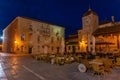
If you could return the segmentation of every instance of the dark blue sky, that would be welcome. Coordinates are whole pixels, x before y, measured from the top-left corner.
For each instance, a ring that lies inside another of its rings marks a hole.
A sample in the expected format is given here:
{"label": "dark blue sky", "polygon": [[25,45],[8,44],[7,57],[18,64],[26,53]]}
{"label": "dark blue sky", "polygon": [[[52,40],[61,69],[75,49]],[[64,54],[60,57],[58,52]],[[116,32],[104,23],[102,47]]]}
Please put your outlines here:
{"label": "dark blue sky", "polygon": [[68,36],[70,34],[75,33],[80,27],[81,29],[82,23],[81,18],[84,13],[88,10],[89,5],[89,3],[91,7],[93,11],[94,11],[98,14],[100,22],[106,19],[111,20],[111,17],[112,15],[115,16],[115,21],[119,21],[120,19],[120,0],[0,0],[0,35],[2,35],[2,31],[15,17],[19,16],[23,16],[37,19],[43,21],[58,25],[64,26],[66,29],[66,36]]}

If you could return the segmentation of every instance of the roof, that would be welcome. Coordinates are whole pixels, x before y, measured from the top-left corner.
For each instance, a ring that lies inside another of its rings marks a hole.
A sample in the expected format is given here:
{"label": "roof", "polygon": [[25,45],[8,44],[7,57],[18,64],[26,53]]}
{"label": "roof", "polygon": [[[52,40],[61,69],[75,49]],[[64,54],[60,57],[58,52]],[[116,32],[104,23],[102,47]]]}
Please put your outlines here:
{"label": "roof", "polygon": [[64,28],[66,28],[61,25],[58,25],[47,22],[42,21],[37,19],[30,18],[28,17],[18,16],[18,17],[31,20],[44,23],[57,26]]}
{"label": "roof", "polygon": [[99,23],[99,25],[107,24],[108,23],[112,23],[110,21],[106,20],[104,21]]}
{"label": "roof", "polygon": [[40,22],[52,25],[60,27],[64,29],[65,29],[65,27],[60,25],[52,24],[53,23],[43,22],[43,21],[31,18],[21,16],[17,16],[11,23],[7,25],[7,26],[4,30],[13,23],[17,20],[19,19],[17,18],[21,18],[30,20],[38,22]]}
{"label": "roof", "polygon": [[85,13],[84,12],[83,17],[86,16],[91,15],[89,14],[97,15],[95,12],[90,9]]}
{"label": "roof", "polygon": [[94,32],[93,33],[94,36],[96,36],[104,34],[109,34],[116,33],[120,33],[120,25],[116,25],[108,27],[99,28]]}
{"label": "roof", "polygon": [[106,44],[110,45],[114,45],[116,43],[108,42],[104,42],[106,41],[102,42],[97,42],[94,44],[98,45],[102,45]]}
{"label": "roof", "polygon": [[73,39],[71,40],[76,39],[78,38],[78,34],[71,34],[73,35],[69,35],[69,37],[64,40],[68,41],[66,40],[70,40]]}
{"label": "roof", "polygon": [[69,45],[74,45],[79,44],[79,43],[75,41],[76,42],[69,42],[69,41],[64,44]]}

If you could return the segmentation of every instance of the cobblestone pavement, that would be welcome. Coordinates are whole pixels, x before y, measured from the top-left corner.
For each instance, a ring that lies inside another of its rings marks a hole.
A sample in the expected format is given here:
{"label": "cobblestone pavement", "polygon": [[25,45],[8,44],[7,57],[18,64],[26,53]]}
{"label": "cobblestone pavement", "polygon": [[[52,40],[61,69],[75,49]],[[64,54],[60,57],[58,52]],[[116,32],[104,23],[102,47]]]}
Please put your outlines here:
{"label": "cobblestone pavement", "polygon": [[89,71],[85,73],[80,73],[77,68],[77,67],[79,64],[80,63],[76,63],[61,65],[62,66],[57,65],[53,65],[49,63],[47,63],[43,61],[37,61],[30,56],[28,55],[23,55],[25,54],[21,55],[17,54],[18,55],[10,54],[2,54],[1,52],[0,65],[0,80],[120,80],[120,68],[115,68],[111,70],[111,73],[106,73],[105,75],[99,76],[93,74],[93,72]]}

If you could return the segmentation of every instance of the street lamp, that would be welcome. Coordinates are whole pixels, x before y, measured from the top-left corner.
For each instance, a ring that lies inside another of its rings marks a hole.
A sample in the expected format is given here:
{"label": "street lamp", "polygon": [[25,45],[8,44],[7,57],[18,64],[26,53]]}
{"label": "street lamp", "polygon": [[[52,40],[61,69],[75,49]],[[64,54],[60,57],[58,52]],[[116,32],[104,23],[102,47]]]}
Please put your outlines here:
{"label": "street lamp", "polygon": [[17,42],[18,41],[14,41],[15,45]]}
{"label": "street lamp", "polygon": [[85,41],[83,39],[80,43],[79,41],[81,51],[84,52]]}
{"label": "street lamp", "polygon": [[15,47],[18,51],[18,43],[19,45],[18,41],[15,40],[14,43],[15,43]]}

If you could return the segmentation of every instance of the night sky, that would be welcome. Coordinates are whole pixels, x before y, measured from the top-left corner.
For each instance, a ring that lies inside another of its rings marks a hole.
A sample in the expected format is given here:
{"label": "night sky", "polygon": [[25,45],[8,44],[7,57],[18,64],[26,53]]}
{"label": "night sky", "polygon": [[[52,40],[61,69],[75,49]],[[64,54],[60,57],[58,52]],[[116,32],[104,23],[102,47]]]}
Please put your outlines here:
{"label": "night sky", "polygon": [[65,35],[66,37],[70,34],[76,33],[78,29],[80,29],[82,25],[81,20],[82,15],[88,10],[90,4],[91,9],[97,13],[99,17],[99,21],[110,20],[111,22],[111,16],[115,16],[115,21],[119,21],[120,19],[120,0],[0,0],[0,36],[2,35],[2,31],[14,18],[18,16],[22,16],[37,19],[46,22],[47,22],[58,25],[62,26],[66,28],[65,33],[67,34]]}

